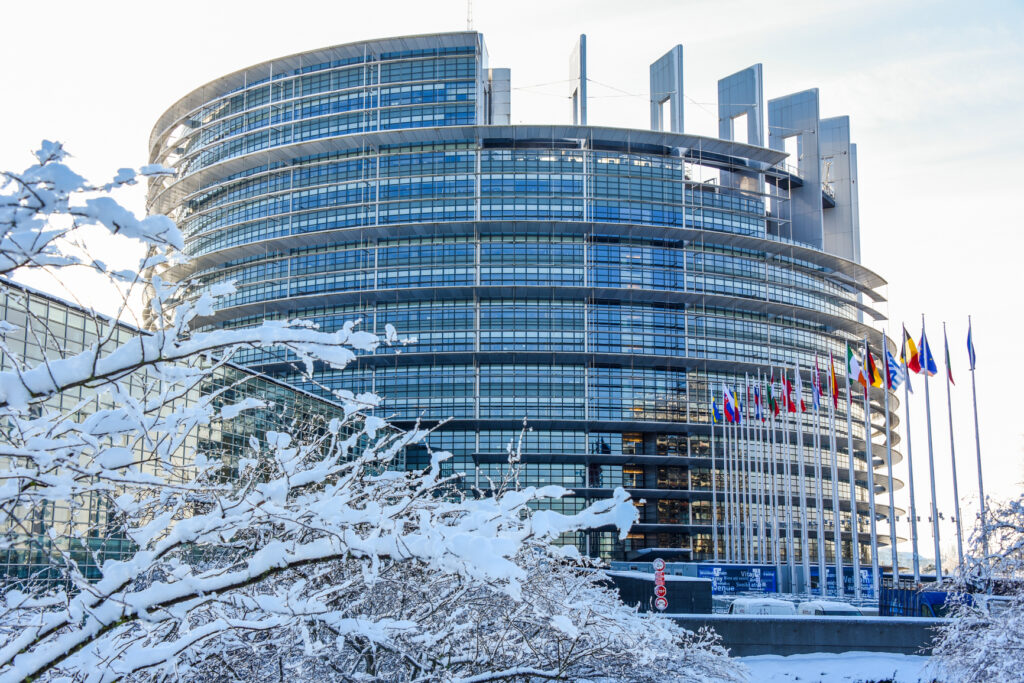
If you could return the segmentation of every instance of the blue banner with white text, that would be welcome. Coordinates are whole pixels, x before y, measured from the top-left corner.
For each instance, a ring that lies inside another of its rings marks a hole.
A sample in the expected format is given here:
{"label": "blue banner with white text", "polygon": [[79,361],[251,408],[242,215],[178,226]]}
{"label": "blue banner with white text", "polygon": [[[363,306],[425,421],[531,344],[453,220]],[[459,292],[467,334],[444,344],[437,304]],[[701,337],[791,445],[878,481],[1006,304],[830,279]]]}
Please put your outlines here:
{"label": "blue banner with white text", "polygon": [[774,593],[778,592],[776,568],[772,566],[738,565],[713,565],[703,564],[698,567],[698,577],[712,579],[712,595],[729,595],[745,593]]}

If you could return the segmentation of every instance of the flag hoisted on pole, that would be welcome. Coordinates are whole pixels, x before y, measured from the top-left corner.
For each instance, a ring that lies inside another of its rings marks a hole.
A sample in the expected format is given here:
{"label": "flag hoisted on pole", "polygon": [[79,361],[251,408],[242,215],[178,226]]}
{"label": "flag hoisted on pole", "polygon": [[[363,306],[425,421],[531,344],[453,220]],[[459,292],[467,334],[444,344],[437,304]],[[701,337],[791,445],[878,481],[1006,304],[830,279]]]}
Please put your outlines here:
{"label": "flag hoisted on pole", "polygon": [[821,437],[820,402],[820,375],[817,356],[815,356],[815,367],[811,385],[812,396],[814,439],[813,437],[814,451],[815,499],[816,511],[816,532],[815,536],[818,562],[819,592],[823,597],[827,595],[827,573],[825,557],[824,502]]}
{"label": "flag hoisted on pole", "polygon": [[901,360],[905,376],[904,390],[905,402],[906,427],[905,431],[907,442],[907,464],[909,476],[908,484],[910,500],[911,533],[913,561],[913,576],[915,584],[920,583],[920,563],[918,541],[918,520],[915,495],[914,474],[912,454],[911,423],[910,413],[909,394],[911,390],[910,372],[910,365],[911,353],[916,363],[916,348],[904,326],[904,340],[901,351]]}
{"label": "flag hoisted on pole", "polygon": [[784,450],[783,454],[787,523],[787,532],[786,536],[787,542],[786,550],[787,564],[789,568],[791,587],[791,592],[796,592],[797,578],[797,572],[795,562],[795,548],[793,510],[792,479],[793,451],[790,446],[790,439],[789,416],[791,402],[789,394],[785,387],[788,383],[785,377],[786,370],[783,366],[780,370],[783,387],[783,428]]}
{"label": "flag hoisted on pole", "polygon": [[796,413],[795,418],[797,429],[797,473],[798,489],[800,500],[800,529],[801,555],[803,574],[803,592],[811,593],[811,573],[810,566],[808,516],[806,482],[806,461],[804,451],[803,415],[805,404],[803,399],[802,382],[798,365],[794,364],[795,392],[794,404],[800,407],[800,411]]}
{"label": "flag hoisted on pole", "polygon": [[744,484],[743,488],[745,501],[745,532],[747,536],[747,541],[745,545],[746,558],[748,563],[754,562],[754,547],[752,515],[752,470],[751,463],[752,455],[750,446],[751,442],[750,435],[750,406],[749,373],[745,373],[744,384],[744,398],[742,402],[743,418],[743,440]]}
{"label": "flag hoisted on pole", "polygon": [[956,456],[953,427],[953,417],[951,403],[951,387],[953,380],[946,327],[947,323],[943,322],[943,330],[946,371],[946,386],[950,441],[950,449],[955,516],[955,528],[957,541],[958,561],[958,567],[962,568],[964,560],[960,500],[958,490],[958,480],[956,462]]}
{"label": "flag hoisted on pole", "polygon": [[846,382],[846,417],[847,439],[849,494],[849,499],[851,526],[851,556],[853,572],[853,580],[855,597],[859,600],[862,596],[862,585],[860,574],[859,529],[858,510],[856,492],[856,475],[852,420],[852,407],[853,399],[851,383],[851,377],[855,377],[852,372],[853,366],[851,361],[855,358],[847,341],[846,346],[847,355]]}
{"label": "flag hoisted on pole", "polygon": [[844,592],[842,547],[841,534],[841,513],[840,506],[838,458],[835,419],[835,405],[838,398],[834,360],[831,350],[830,354],[829,390],[831,399],[828,403],[829,421],[830,458],[832,490],[834,559],[836,575],[836,595],[842,597]]}
{"label": "flag hoisted on pole", "polygon": [[740,508],[739,504],[738,467],[739,462],[737,424],[740,418],[734,390],[729,389],[723,382],[723,387],[729,447],[727,452],[728,466],[728,476],[726,486],[728,492],[729,508],[728,514],[729,534],[729,562],[738,563],[742,561],[740,527],[739,522]]}
{"label": "flag hoisted on pole", "polygon": [[778,461],[776,455],[776,426],[775,421],[779,414],[778,405],[774,397],[774,368],[768,384],[768,417],[770,430],[769,435],[769,453],[771,477],[771,486],[772,494],[770,503],[771,508],[772,531],[774,562],[777,569],[777,576],[782,576],[782,567],[781,540],[779,536],[779,520]]}
{"label": "flag hoisted on pole", "polygon": [[739,406],[736,400],[736,391],[729,390],[733,413],[732,426],[729,430],[729,439],[732,444],[731,455],[732,461],[729,465],[732,469],[732,476],[729,484],[732,494],[732,562],[743,562],[743,538],[741,534],[739,502],[740,491],[739,482]]}
{"label": "flag hoisted on pole", "polygon": [[912,371],[915,373],[920,373],[922,369],[920,363],[920,354],[914,341],[904,325],[903,328],[904,341],[903,346],[903,359],[908,370]]}
{"label": "flag hoisted on pole", "polygon": [[759,563],[766,564],[770,559],[770,553],[768,548],[765,510],[767,497],[766,483],[766,446],[764,438],[765,420],[762,408],[762,403],[760,387],[762,383],[760,370],[759,370],[753,392],[755,415],[755,439],[758,443],[757,474],[758,479],[757,494],[757,505],[758,547]]}
{"label": "flag hoisted on pole", "polygon": [[928,378],[938,372],[926,337],[924,316],[922,313],[922,332],[919,350],[921,370],[925,376],[924,378],[926,405],[926,418],[932,510],[932,522],[935,558],[935,571],[936,581],[942,581],[939,519],[938,515],[935,476],[933,440],[931,427],[930,394]]}
{"label": "flag hoisted on pole", "polygon": [[728,394],[723,383],[723,411],[726,415],[722,425],[723,460],[723,502],[724,514],[723,525],[725,548],[725,563],[732,563],[731,507],[730,478],[730,464],[729,443],[727,423],[731,422],[731,418],[727,408],[728,404]]}
{"label": "flag hoisted on pole", "polygon": [[743,562],[742,504],[742,491],[740,481],[741,474],[740,435],[740,421],[739,404],[734,389],[732,395],[732,404],[735,411],[735,418],[732,426],[731,435],[733,447],[732,452],[732,485],[734,509],[732,519],[733,523],[734,559],[737,563]]}
{"label": "flag hoisted on pole", "polygon": [[720,415],[713,391],[713,387],[709,387],[712,412],[712,420],[710,445],[711,467],[710,466],[712,495],[711,504],[712,538],[713,558],[716,564],[719,560],[718,528],[717,501],[717,475],[715,449],[715,425],[722,423],[722,416]]}
{"label": "flag hoisted on pole", "polygon": [[[874,459],[872,441],[870,404],[870,388],[873,382],[873,376],[862,373],[864,422],[865,436],[865,454],[868,478],[868,491],[871,557],[872,563],[872,597],[877,599],[879,595],[879,564],[877,538],[876,496],[874,477]],[[867,345],[868,341],[865,336],[864,345],[865,362],[870,363]],[[872,368],[868,366],[867,370],[870,372]]]}
{"label": "flag hoisted on pole", "polygon": [[977,468],[978,474],[981,532],[986,570],[988,566],[989,548],[986,507],[987,503],[984,494],[982,470],[979,427],[975,381],[976,354],[973,342],[973,336],[970,316],[968,316],[969,326],[967,341],[967,345],[971,376],[972,396],[976,443]]}
{"label": "flag hoisted on pole", "polygon": [[[882,331],[882,348],[885,370],[885,380],[883,388],[884,399],[883,404],[885,416],[885,432],[889,513],[889,522],[893,587],[899,588],[899,570],[896,525],[896,516],[890,420],[889,407],[889,393],[895,389],[889,361],[890,355],[888,350],[886,333]],[[870,359],[870,347],[868,351]]]}

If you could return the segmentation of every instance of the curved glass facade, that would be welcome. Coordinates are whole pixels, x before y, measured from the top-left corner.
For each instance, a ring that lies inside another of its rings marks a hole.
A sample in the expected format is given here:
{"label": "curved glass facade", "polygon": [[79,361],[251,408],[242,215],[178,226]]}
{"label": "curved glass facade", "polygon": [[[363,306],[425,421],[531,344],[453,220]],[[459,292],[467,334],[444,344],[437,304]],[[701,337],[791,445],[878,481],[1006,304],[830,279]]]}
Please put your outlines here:
{"label": "curved glass facade", "polygon": [[[398,422],[450,420],[431,445],[454,452],[450,467],[482,490],[502,475],[508,442],[527,424],[522,484],[563,484],[576,494],[552,504],[570,512],[622,485],[634,491],[642,519],[624,543],[599,530],[571,539],[593,554],[625,559],[644,547],[673,548],[697,560],[711,557],[710,389],[743,384],[743,378],[845,356],[845,343],[876,334],[861,321],[873,312],[861,302],[877,277],[819,249],[783,238],[789,198],[777,166],[785,154],[681,134],[595,128],[493,125],[486,51],[477,33],[375,41],[276,60],[204,86],[164,114],[151,139],[152,161],[176,166],[177,176],[151,187],[151,208],[178,219],[194,262],[175,276],[194,278],[203,287],[233,280],[237,289],[205,323],[209,326],[247,326],[269,318],[308,318],[329,331],[356,317],[375,332],[390,324],[416,343],[363,355],[358,366],[339,373],[320,368],[311,382],[294,371],[290,358],[250,349],[242,361],[312,392],[376,392],[385,398],[381,411]],[[838,420],[841,526],[849,556],[850,525],[845,420]],[[865,468],[863,417],[857,406],[852,423],[858,467]],[[780,464],[774,484],[779,494],[798,490],[796,469],[787,484]],[[833,529],[832,486],[826,471],[825,529]],[[809,413],[802,427],[807,435],[815,429]],[[718,470],[718,492],[727,484]],[[829,533],[827,555],[836,552]],[[812,448],[803,457],[813,467]]]}

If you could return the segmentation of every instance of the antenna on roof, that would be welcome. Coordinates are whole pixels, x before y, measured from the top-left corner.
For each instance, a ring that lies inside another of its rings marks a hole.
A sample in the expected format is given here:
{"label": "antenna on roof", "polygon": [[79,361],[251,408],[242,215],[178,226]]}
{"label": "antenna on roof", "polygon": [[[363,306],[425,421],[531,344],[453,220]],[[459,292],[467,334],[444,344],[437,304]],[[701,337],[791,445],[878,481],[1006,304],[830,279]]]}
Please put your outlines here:
{"label": "antenna on roof", "polygon": [[472,32],[473,28],[473,0],[467,0],[467,30]]}

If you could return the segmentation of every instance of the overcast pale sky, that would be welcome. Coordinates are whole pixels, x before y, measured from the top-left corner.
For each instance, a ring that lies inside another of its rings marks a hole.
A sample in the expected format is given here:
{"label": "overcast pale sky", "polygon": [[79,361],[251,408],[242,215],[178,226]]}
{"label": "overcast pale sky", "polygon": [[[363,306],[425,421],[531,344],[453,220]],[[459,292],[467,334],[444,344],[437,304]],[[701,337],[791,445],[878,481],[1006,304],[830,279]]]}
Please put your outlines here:
{"label": "overcast pale sky", "polygon": [[[644,128],[649,124],[647,66],[678,42],[685,46],[686,132],[716,135],[716,80],[756,62],[763,63],[767,99],[813,86],[820,89],[822,116],[849,114],[859,153],[862,262],[886,278],[891,332],[905,322],[917,338],[923,312],[941,365],[941,321],[948,321],[955,379],[953,405],[961,498],[968,504],[964,518],[972,521],[977,501],[977,474],[964,337],[968,313],[974,317],[986,492],[999,499],[1018,494],[1024,479],[1024,426],[1017,413],[1024,366],[1016,361],[1021,351],[1022,276],[1019,166],[1024,154],[1024,3],[1014,1],[928,2],[860,0],[856,2],[710,0],[637,1],[476,0],[472,26],[485,35],[493,65],[512,68],[512,122],[559,123],[572,121],[565,83],[571,46],[581,32],[588,34],[591,124]],[[317,47],[377,37],[466,29],[467,7],[463,0],[378,0],[371,2],[290,0],[286,2],[220,1],[207,3],[93,2],[6,3],[0,12],[5,30],[0,46],[0,87],[5,105],[1,114],[0,167],[17,170],[31,163],[28,155],[41,138],[62,139],[76,157],[77,167],[99,181],[119,167],[145,164],[149,131],[165,107],[204,82],[256,62]],[[949,520],[953,508],[944,383],[932,381],[932,405],[939,506]],[[929,502],[923,386],[911,400],[918,507],[924,516]],[[949,522],[941,529],[945,549],[955,542]],[[126,198],[142,210],[141,192]],[[897,495],[906,508],[906,488]]]}

